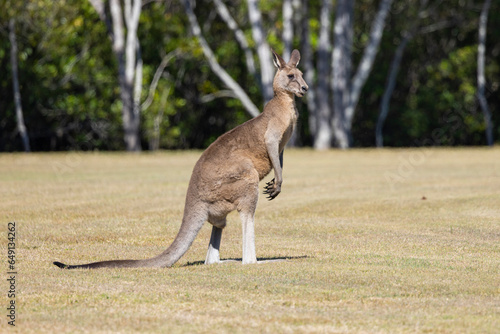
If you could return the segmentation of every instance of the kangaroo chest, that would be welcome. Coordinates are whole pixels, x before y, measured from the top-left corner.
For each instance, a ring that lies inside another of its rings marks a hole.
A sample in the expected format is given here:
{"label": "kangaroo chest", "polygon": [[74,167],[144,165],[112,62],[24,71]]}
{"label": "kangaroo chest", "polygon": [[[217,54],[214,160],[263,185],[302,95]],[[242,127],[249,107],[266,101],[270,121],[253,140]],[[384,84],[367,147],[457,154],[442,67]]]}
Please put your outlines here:
{"label": "kangaroo chest", "polygon": [[295,128],[298,117],[298,112],[294,104],[290,109],[289,118],[284,132],[282,138],[279,149],[280,149],[280,153],[282,151],[290,139]]}

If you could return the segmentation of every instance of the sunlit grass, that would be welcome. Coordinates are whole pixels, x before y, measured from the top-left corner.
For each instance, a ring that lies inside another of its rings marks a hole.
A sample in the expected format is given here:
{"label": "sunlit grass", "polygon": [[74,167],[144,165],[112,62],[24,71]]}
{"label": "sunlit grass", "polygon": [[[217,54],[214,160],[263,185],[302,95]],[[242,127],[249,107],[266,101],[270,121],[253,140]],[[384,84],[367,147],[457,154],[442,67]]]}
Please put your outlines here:
{"label": "sunlit grass", "polygon": [[[308,150],[290,150],[285,153],[284,181],[281,194],[270,203],[261,196],[256,215],[256,245],[258,258],[288,257],[286,261],[244,266],[238,263],[205,266],[197,264],[204,260],[211,227],[205,226],[189,251],[172,269],[77,270],[64,272],[51,264],[55,260],[74,264],[108,259],[144,258],[159,254],[173,240],[181,221],[185,193],[192,168],[200,152],[141,154],[106,154],[80,153],[0,155],[0,214],[5,246],[7,222],[17,222],[18,318],[16,329],[22,333],[91,332],[149,332],[172,333],[184,332],[271,333],[387,333],[404,332],[471,333],[496,333],[500,325],[500,149],[415,149],[411,150],[364,150],[317,152]],[[222,239],[221,258],[241,258],[241,227],[237,214],[230,214]],[[0,328],[7,329],[5,316]]]}

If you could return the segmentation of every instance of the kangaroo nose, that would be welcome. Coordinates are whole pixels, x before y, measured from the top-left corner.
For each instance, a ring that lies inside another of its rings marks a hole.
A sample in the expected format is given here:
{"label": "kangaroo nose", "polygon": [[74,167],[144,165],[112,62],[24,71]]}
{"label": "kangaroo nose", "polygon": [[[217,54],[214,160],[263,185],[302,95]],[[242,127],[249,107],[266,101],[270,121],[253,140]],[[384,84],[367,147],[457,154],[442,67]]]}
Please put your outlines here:
{"label": "kangaroo nose", "polygon": [[303,86],[301,87],[304,92],[307,92],[308,88],[307,86]]}

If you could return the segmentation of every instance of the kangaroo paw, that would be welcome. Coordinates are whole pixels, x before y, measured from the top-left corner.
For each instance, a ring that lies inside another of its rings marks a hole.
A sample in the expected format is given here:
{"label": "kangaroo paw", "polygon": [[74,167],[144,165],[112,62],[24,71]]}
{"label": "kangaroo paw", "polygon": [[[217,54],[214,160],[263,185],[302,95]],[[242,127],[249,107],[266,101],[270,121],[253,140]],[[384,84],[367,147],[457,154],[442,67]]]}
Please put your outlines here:
{"label": "kangaroo paw", "polygon": [[281,191],[280,187],[276,185],[275,180],[275,179],[270,180],[272,181],[267,182],[265,187],[263,188],[265,189],[263,193],[266,195],[268,195],[267,198],[269,200],[273,200]]}

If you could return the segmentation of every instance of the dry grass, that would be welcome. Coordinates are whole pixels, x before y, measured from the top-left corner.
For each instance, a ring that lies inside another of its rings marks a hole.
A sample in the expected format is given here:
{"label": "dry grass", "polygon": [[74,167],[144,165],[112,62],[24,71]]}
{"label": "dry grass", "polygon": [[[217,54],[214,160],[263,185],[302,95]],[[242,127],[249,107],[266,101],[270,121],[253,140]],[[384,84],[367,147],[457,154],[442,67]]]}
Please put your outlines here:
{"label": "dry grass", "polygon": [[[94,332],[225,333],[495,333],[500,326],[500,149],[417,149],[413,150],[363,150],[319,152],[300,150],[286,151],[283,191],[273,202],[267,202],[262,195],[256,215],[257,256],[261,258],[290,257],[288,261],[245,266],[235,263],[206,266],[196,264],[204,259],[211,226],[206,225],[187,254],[171,269],[78,270],[65,272],[50,264],[55,260],[72,263],[118,258],[142,258],[159,254],[173,239],[181,221],[185,193],[191,170],[200,152],[144,154],[83,154],[77,153],[0,155],[0,218],[5,246],[7,221],[16,221],[18,236],[18,322],[15,330],[24,333]],[[225,258],[241,258],[241,228],[236,214],[231,214],[223,236],[221,254]],[[8,331],[4,316],[0,328]]]}

